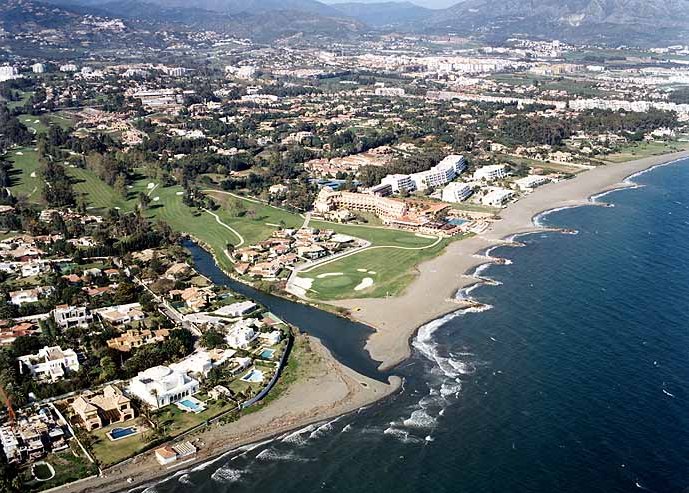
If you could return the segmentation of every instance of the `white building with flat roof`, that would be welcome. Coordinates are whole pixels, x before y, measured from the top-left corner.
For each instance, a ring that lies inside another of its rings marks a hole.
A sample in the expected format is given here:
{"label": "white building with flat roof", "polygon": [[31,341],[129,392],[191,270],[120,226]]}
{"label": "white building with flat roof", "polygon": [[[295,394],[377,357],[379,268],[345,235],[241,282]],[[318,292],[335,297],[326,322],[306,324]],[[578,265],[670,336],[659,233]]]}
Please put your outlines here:
{"label": "white building with flat roof", "polygon": [[416,185],[409,175],[401,174],[390,174],[381,179],[381,185],[390,185],[392,189],[393,193],[399,193],[403,191],[410,192],[414,191],[416,189]]}
{"label": "white building with flat roof", "polygon": [[514,196],[514,192],[511,190],[500,188],[495,188],[488,193],[481,199],[481,203],[488,206],[499,207],[503,206],[510,199]]}
{"label": "white building with flat roof", "polygon": [[71,349],[62,350],[59,346],[45,346],[36,354],[22,356],[18,358],[21,374],[28,373],[35,377],[56,381],[64,378],[66,372],[78,372],[80,365],[76,353]]}
{"label": "white building with flat roof", "polygon": [[0,81],[5,81],[18,78],[21,77],[17,68],[13,66],[6,65],[4,66],[0,66]]}
{"label": "white building with flat roof", "polygon": [[44,64],[40,63],[36,63],[31,66],[32,72],[36,74],[40,74],[45,72],[45,68]]}
{"label": "white building with flat roof", "polygon": [[454,155],[449,155],[433,167],[428,170],[410,175],[411,180],[413,181],[417,190],[425,190],[431,188],[436,188],[445,185],[455,179],[466,167],[466,162],[464,156]]}
{"label": "white building with flat roof", "polygon": [[253,341],[257,339],[258,335],[253,326],[252,319],[240,321],[231,328],[226,336],[226,341],[230,347],[237,349],[246,349]]}
{"label": "white building with flat roof", "polygon": [[443,189],[442,196],[442,200],[446,202],[456,203],[464,201],[467,198],[473,193],[472,187],[465,183],[461,182],[451,182]]}
{"label": "white building with flat roof", "polygon": [[135,396],[153,408],[158,409],[167,405],[177,402],[194,394],[199,391],[199,382],[182,371],[172,369],[171,367],[161,365],[150,368],[140,373],[135,377],[131,379],[127,391],[131,395]]}
{"label": "white building with flat roof", "polygon": [[507,165],[488,165],[477,169],[474,173],[473,177],[476,180],[492,181],[493,180],[505,178],[507,175]]}
{"label": "white building with flat roof", "polygon": [[244,300],[246,301],[237,302],[227,305],[221,307],[213,312],[214,314],[222,316],[234,317],[238,317],[243,315],[253,310],[257,305],[253,302],[249,300]]}
{"label": "white building with flat roof", "polygon": [[56,323],[60,328],[85,327],[93,321],[93,316],[88,308],[84,306],[59,305],[51,312]]}
{"label": "white building with flat roof", "polygon": [[546,176],[534,175],[530,175],[528,176],[514,181],[521,191],[530,191],[550,181],[550,178]]}

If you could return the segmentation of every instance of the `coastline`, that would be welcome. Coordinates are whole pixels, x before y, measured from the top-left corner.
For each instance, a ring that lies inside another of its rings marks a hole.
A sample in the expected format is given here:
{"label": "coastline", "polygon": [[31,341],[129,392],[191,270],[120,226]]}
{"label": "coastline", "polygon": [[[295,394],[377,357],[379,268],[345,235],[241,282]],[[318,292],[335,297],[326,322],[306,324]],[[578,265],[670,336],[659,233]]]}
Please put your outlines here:
{"label": "coastline", "polygon": [[[388,385],[361,375],[338,362],[316,338],[304,336],[314,363],[308,367],[308,372],[293,383],[275,400],[257,410],[244,415],[236,421],[225,424],[213,424],[207,429],[187,438],[202,445],[193,459],[163,467],[155,460],[153,451],[149,451],[121,464],[104,469],[102,476],[90,478],[58,487],[59,492],[108,493],[142,489],[170,476],[182,474],[190,469],[207,467],[210,463],[239,448],[272,440],[286,433],[351,413],[391,395],[400,389],[402,380],[392,376]],[[133,482],[127,483],[128,478],[132,478]]]}
{"label": "coastline", "polygon": [[[351,318],[376,329],[365,346],[372,358],[381,361],[380,370],[388,370],[411,355],[410,340],[422,325],[469,306],[456,298],[457,292],[484,281],[473,273],[477,267],[496,260],[484,254],[490,248],[512,243],[515,236],[544,230],[536,223],[539,215],[563,208],[595,205],[594,198],[610,191],[635,186],[624,179],[654,167],[689,157],[689,150],[617,164],[610,164],[581,173],[572,179],[544,186],[502,211],[501,219],[480,235],[450,244],[441,255],[418,266],[419,275],[401,295],[395,298],[346,300],[332,304],[349,310]],[[308,337],[311,349],[320,356],[320,364],[315,374],[302,377],[288,387],[286,391],[268,405],[229,424],[215,425],[193,437],[200,439],[203,445],[195,459],[165,468],[156,462],[151,451],[132,460],[105,470],[104,475],[60,487],[60,492],[108,493],[149,486],[160,480],[196,467],[205,467],[210,463],[239,448],[271,440],[283,434],[354,412],[394,394],[401,386],[402,380],[392,376],[388,385],[365,377],[338,362],[316,338]],[[220,266],[213,250],[209,249],[216,263]],[[135,481],[127,484],[130,477]]]}
{"label": "coastline", "polygon": [[483,281],[473,274],[480,265],[494,263],[494,259],[483,253],[492,247],[513,244],[514,237],[547,229],[537,224],[538,217],[555,210],[574,207],[596,205],[595,199],[610,191],[635,186],[626,179],[641,172],[682,159],[689,158],[689,150],[674,153],[649,157],[617,164],[612,163],[582,172],[571,179],[542,186],[529,195],[510,205],[501,212],[500,219],[482,234],[450,244],[441,255],[418,266],[418,275],[402,294],[394,298],[380,299],[354,299],[338,301],[332,304],[349,310],[351,318],[374,328],[375,332],[368,340],[366,347],[372,358],[381,361],[380,370],[389,370],[411,355],[410,340],[421,326],[470,305],[457,299],[457,293]]}

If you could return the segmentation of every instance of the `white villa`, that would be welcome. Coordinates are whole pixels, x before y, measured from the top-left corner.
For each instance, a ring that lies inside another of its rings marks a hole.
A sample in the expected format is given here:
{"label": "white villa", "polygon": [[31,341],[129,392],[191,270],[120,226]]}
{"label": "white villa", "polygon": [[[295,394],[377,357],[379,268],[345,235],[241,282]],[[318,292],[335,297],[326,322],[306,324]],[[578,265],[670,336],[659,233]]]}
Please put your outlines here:
{"label": "white villa", "polygon": [[201,377],[207,376],[211,369],[225,362],[237,352],[231,349],[224,350],[222,349],[215,349],[210,351],[200,350],[196,351],[179,362],[171,364],[169,368],[183,373]]}
{"label": "white villa", "polygon": [[71,349],[62,350],[59,346],[50,347],[46,346],[36,354],[22,356],[18,358],[20,369],[20,373],[24,374],[27,370],[32,376],[44,379],[48,379],[54,382],[60,379],[64,378],[66,371],[75,372],[79,371],[80,365],[76,353]]}
{"label": "white villa", "polygon": [[254,309],[257,305],[251,301],[247,300],[245,301],[233,303],[229,305],[223,306],[213,312],[214,314],[222,316],[233,317],[238,317],[243,315],[249,312]]}
{"label": "white villa", "polygon": [[156,366],[139,373],[136,377],[132,378],[127,389],[129,394],[137,397],[155,409],[177,402],[198,392],[199,388],[199,382],[180,371],[166,366]]}
{"label": "white villa", "polygon": [[226,336],[226,340],[229,346],[236,349],[243,349],[247,347],[258,337],[258,333],[254,329],[253,325],[254,319],[247,319],[239,322],[231,328]]}
{"label": "white villa", "polygon": [[482,196],[481,202],[483,205],[497,207],[501,207],[510,199],[516,194],[511,190],[500,188],[494,188],[483,197]]}
{"label": "white villa", "polygon": [[90,311],[87,307],[81,306],[60,305],[55,307],[52,313],[55,321],[58,326],[62,328],[69,328],[77,326],[82,327],[86,326],[93,321],[93,317]]}

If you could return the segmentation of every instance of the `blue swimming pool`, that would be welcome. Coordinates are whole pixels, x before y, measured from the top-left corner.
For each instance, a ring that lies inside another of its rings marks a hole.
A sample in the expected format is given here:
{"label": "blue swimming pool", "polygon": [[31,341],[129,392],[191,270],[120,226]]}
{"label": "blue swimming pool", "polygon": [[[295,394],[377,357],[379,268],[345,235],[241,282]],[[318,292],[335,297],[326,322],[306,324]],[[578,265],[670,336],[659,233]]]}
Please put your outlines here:
{"label": "blue swimming pool", "polygon": [[178,404],[191,411],[195,413],[197,413],[202,411],[206,408],[202,404],[189,399],[186,399],[179,401]]}
{"label": "blue swimming pool", "polygon": [[456,226],[460,226],[463,224],[467,223],[469,221],[459,218],[453,218],[449,220],[448,219],[448,223]]}
{"label": "blue swimming pool", "polygon": [[272,359],[275,353],[275,350],[271,349],[263,349],[260,354],[260,357],[264,359]]}
{"label": "blue swimming pool", "polygon": [[124,428],[116,427],[111,430],[108,434],[112,440],[117,440],[138,433],[137,427],[130,427]]}
{"label": "blue swimming pool", "polygon": [[259,383],[263,381],[263,372],[260,371],[255,369],[252,369],[252,370],[242,377],[241,380],[251,383]]}

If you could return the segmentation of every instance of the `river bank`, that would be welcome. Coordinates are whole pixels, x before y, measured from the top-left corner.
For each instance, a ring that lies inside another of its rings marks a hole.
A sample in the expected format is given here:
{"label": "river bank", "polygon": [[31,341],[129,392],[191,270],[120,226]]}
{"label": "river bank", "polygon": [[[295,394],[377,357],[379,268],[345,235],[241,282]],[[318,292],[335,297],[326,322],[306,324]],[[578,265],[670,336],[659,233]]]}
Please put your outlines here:
{"label": "river bank", "polygon": [[483,252],[494,246],[511,243],[513,236],[537,231],[541,228],[534,222],[537,216],[551,210],[586,205],[594,205],[590,197],[609,191],[634,185],[624,180],[632,175],[666,163],[689,157],[689,150],[670,154],[603,166],[582,173],[571,179],[542,186],[533,193],[510,205],[500,213],[501,219],[480,235],[450,244],[440,256],[419,265],[417,277],[401,296],[384,299],[356,299],[340,301],[337,305],[350,311],[352,318],[374,328],[376,332],[369,337],[366,347],[373,359],[382,361],[381,370],[391,369],[410,355],[410,339],[421,326],[466,306],[456,295],[460,291],[481,281],[472,274],[478,266],[492,262]]}

